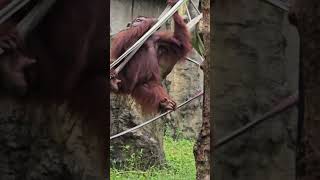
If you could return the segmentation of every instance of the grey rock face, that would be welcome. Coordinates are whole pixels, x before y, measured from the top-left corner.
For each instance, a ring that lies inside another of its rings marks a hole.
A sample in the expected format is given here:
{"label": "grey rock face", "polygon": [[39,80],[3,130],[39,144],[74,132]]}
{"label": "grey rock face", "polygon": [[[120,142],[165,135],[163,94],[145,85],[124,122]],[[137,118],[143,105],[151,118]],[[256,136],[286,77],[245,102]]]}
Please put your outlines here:
{"label": "grey rock face", "polygon": [[[111,165],[121,168],[128,166],[129,161],[131,161],[130,157],[135,156],[134,160],[137,162],[141,160],[141,164],[135,166],[139,169],[145,169],[154,165],[161,165],[164,161],[163,141],[164,129],[164,121],[158,121],[143,127],[133,132],[127,134],[115,139],[111,140],[110,145],[110,151],[111,153],[110,158]],[[118,96],[111,93],[111,136],[121,132],[125,130],[133,127],[142,123],[152,116],[143,116],[140,111],[138,107],[130,96]]]}
{"label": "grey rock face", "polygon": [[[199,66],[188,61],[177,64],[173,70],[169,75],[165,81],[166,86],[171,97],[179,104],[183,103],[185,101],[190,98],[203,89],[203,73]],[[171,135],[174,137],[180,137],[187,138],[196,139],[199,132],[202,121],[202,98],[200,98],[185,106],[173,113],[169,115],[168,123],[169,129],[172,129]]]}
{"label": "grey rock face", "polygon": [[86,126],[79,116],[70,113],[65,106],[54,106],[48,107],[17,102],[13,99],[1,99],[0,110],[0,147],[0,179],[7,180],[23,179],[28,180],[52,180],[59,179],[64,180],[83,179],[88,180],[90,179],[95,180],[106,179],[102,173],[106,165],[101,166],[101,161],[106,162],[101,159],[103,146],[98,142],[103,142],[92,136],[88,136]]}
{"label": "grey rock face", "polygon": [[[216,4],[215,10],[215,32],[213,72],[213,109],[215,128],[215,138],[219,139],[227,135],[251,121],[257,116],[271,110],[273,106],[298,89],[298,49],[298,34],[288,25],[286,12],[262,1],[234,1],[228,0]],[[267,121],[216,151],[214,156],[215,162],[214,179],[219,180],[290,180],[295,178],[295,143],[297,120],[297,110],[293,108]]]}

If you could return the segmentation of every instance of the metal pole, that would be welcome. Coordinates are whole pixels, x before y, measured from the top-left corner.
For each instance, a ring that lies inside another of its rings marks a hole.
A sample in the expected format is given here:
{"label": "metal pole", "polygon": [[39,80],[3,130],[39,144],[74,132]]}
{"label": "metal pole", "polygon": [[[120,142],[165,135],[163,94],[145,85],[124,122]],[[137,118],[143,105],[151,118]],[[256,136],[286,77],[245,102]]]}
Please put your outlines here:
{"label": "metal pole", "polygon": [[7,19],[8,19],[15,13],[27,4],[30,0],[15,0],[13,1],[0,11],[0,24],[4,23]]}

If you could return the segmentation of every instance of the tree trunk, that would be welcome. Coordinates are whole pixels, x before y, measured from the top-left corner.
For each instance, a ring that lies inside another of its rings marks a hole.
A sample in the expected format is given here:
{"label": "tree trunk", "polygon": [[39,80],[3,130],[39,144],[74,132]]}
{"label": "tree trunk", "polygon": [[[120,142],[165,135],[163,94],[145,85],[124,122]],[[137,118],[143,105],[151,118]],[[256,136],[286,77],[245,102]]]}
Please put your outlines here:
{"label": "tree trunk", "polygon": [[203,20],[203,24],[202,30],[204,39],[205,49],[206,47],[205,54],[205,59],[203,68],[204,72],[204,87],[203,110],[203,116],[202,120],[203,120],[201,129],[195,146],[194,153],[196,162],[197,180],[210,180],[210,81],[209,77],[210,61],[210,56],[209,52],[210,48],[210,0],[203,0],[202,3],[202,11],[204,16]]}
{"label": "tree trunk", "polygon": [[300,78],[301,84],[300,100],[301,112],[299,120],[299,134],[298,139],[299,143],[297,155],[297,179],[302,180],[313,180],[320,179],[320,143],[319,139],[320,135],[320,79],[320,60],[320,38],[319,34],[320,28],[320,0],[310,0],[306,1],[302,0],[296,0],[290,10],[289,18],[294,25],[296,25],[300,35],[300,53],[301,63]]}

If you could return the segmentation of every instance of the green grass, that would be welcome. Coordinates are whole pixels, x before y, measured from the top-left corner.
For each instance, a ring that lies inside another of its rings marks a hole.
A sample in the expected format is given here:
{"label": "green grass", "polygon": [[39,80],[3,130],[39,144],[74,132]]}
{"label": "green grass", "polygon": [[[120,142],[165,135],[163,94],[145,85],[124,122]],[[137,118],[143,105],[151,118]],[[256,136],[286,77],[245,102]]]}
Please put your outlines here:
{"label": "green grass", "polygon": [[166,163],[165,167],[161,168],[153,167],[146,171],[132,170],[128,171],[113,169],[111,169],[111,180],[194,180],[196,172],[195,169],[195,163],[193,153],[193,149],[194,141],[189,140],[181,139],[177,141],[174,140],[170,137],[166,136],[164,140],[164,147],[166,159]]}

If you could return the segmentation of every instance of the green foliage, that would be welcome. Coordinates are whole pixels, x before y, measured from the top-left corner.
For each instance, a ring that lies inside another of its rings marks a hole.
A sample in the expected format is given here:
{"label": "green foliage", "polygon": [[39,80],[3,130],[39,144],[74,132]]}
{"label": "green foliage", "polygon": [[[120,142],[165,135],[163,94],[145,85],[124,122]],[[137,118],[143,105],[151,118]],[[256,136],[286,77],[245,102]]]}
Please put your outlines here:
{"label": "green foliage", "polygon": [[183,135],[183,131],[179,128],[175,127],[177,126],[175,125],[166,124],[165,132],[165,136],[170,137],[171,137],[175,140],[178,141],[176,140],[181,140],[186,139]]}
{"label": "green foliage", "polygon": [[126,168],[121,170],[112,168],[111,170],[111,180],[190,180],[194,180],[196,172],[195,169],[195,163],[193,153],[193,149],[194,141],[184,139],[180,139],[176,141],[172,138],[168,136],[165,136],[164,143],[164,147],[166,158],[166,164],[161,168],[157,167],[153,167],[147,170],[148,171],[143,171],[135,170],[137,166],[136,163],[140,163],[142,159],[138,157],[141,157],[143,153],[142,151],[141,154],[131,156],[131,160],[129,160],[130,164]]}
{"label": "green foliage", "polygon": [[[117,167],[122,169],[126,171],[131,171],[137,169],[144,169],[144,163],[142,163],[143,159],[143,149],[140,149],[140,151],[134,151],[130,145],[126,145],[121,147],[121,152],[125,154],[125,157],[131,157],[125,160],[127,161],[121,162],[114,161],[112,163],[111,161],[112,167]],[[112,146],[110,149],[110,151],[114,151]]]}
{"label": "green foliage", "polygon": [[205,47],[204,46],[203,39],[201,38],[201,34],[200,34],[196,31],[192,33],[192,46],[196,49],[199,54],[203,56],[204,54]]}

